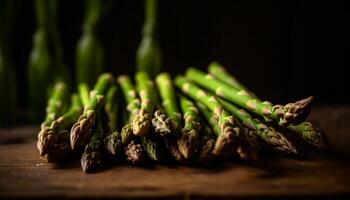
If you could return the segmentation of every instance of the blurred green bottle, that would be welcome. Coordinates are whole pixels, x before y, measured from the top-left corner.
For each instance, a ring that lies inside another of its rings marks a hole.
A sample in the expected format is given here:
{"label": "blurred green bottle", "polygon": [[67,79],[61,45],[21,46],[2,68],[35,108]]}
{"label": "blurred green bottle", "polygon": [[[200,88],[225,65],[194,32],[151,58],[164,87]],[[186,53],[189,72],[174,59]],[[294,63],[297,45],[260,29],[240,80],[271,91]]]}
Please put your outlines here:
{"label": "blurred green bottle", "polygon": [[45,104],[55,82],[62,81],[69,85],[70,83],[70,74],[63,60],[63,56],[61,44],[59,38],[59,33],[57,29],[57,0],[35,0],[35,8],[37,24],[37,29],[33,37],[33,45],[28,62],[29,98],[29,104],[31,112],[31,117],[33,121],[37,121],[41,120],[45,112]]}
{"label": "blurred green bottle", "polygon": [[13,122],[15,106],[16,106],[16,79],[14,67],[12,61],[12,57],[10,45],[9,43],[12,26],[14,19],[14,0],[1,0],[0,3],[0,127],[9,125]]}
{"label": "blurred green bottle", "polygon": [[76,52],[76,82],[79,83],[86,82],[91,88],[96,81],[99,74],[103,72],[104,68],[104,54],[102,45],[97,36],[98,25],[103,14],[105,14],[111,5],[112,1],[106,0],[86,0],[85,3],[85,19],[84,19],[82,35],[77,45]]}
{"label": "blurred green bottle", "polygon": [[140,44],[137,50],[136,57],[136,63],[137,71],[145,71],[149,73],[153,78],[159,73],[161,69],[162,59],[161,50],[157,38],[157,10],[158,4],[157,0],[145,0],[145,21],[143,26],[142,35],[142,39]]}

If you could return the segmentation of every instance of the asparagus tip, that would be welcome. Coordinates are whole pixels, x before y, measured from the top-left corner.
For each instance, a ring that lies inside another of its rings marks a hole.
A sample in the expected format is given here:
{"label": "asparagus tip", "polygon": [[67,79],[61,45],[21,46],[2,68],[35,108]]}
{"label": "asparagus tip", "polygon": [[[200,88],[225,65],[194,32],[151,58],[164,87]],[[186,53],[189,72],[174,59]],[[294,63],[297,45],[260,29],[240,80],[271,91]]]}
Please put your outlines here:
{"label": "asparagus tip", "polygon": [[147,134],[151,126],[151,115],[147,112],[145,110],[141,109],[138,115],[137,114],[133,120],[133,133],[138,136],[143,136]]}

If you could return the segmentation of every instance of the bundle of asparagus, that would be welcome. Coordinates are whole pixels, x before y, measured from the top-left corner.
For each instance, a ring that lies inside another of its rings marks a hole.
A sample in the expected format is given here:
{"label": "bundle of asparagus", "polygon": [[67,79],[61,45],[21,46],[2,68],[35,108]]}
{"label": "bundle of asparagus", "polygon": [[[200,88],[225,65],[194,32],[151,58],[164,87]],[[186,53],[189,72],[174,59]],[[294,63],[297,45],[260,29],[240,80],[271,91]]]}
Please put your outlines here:
{"label": "bundle of asparagus", "polygon": [[[312,97],[293,103],[285,105],[274,105],[266,101],[261,101],[256,95],[249,91],[222,67],[217,63],[213,63],[208,67],[209,74],[193,68],[189,68],[185,76],[179,75],[173,81],[170,75],[166,73],[162,73],[155,77],[155,83],[145,71],[135,73],[135,87],[131,78],[126,75],[120,75],[116,80],[110,73],[101,74],[91,92],[87,83],[81,83],[78,87],[78,94],[73,94],[70,109],[66,99],[68,95],[65,84],[61,83],[56,84],[47,105],[46,116],[38,136],[38,146],[41,156],[46,157],[49,162],[63,162],[74,155],[81,156],[81,164],[84,172],[91,172],[99,168],[104,161],[110,159],[127,162],[131,165],[141,165],[147,162],[162,163],[166,161],[174,161],[178,163],[199,163],[204,166],[210,164],[217,157],[234,157],[245,160],[258,160],[266,148],[288,154],[297,154],[297,148],[280,130],[284,127],[296,132],[303,139],[318,148],[325,148],[325,140],[321,132],[310,123],[303,121],[310,111]],[[175,90],[174,85],[180,90]]]}

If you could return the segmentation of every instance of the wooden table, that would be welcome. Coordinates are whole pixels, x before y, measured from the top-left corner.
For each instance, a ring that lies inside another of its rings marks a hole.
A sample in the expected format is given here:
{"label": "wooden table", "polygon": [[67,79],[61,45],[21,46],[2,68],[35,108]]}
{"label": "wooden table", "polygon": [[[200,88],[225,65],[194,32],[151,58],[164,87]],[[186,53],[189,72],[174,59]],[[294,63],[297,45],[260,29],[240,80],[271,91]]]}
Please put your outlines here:
{"label": "wooden table", "polygon": [[299,197],[308,198],[312,197],[323,198],[338,196],[346,198],[350,197],[350,161],[344,159],[349,150],[349,138],[350,106],[322,106],[316,108],[310,117],[311,121],[317,122],[325,131],[333,148],[338,151],[345,152],[342,154],[329,152],[323,153],[307,149],[299,157],[289,158],[285,156],[263,157],[263,160],[256,162],[232,161],[220,163],[217,167],[211,169],[185,166],[162,166],[158,165],[151,167],[108,166],[98,173],[88,174],[83,173],[78,162],[62,167],[46,163],[39,158],[35,143],[36,135],[36,128],[30,127],[18,127],[11,129],[0,129],[0,199],[17,198],[105,198],[130,198],[173,199],[211,199],[216,196],[223,199],[230,198],[279,197],[288,198]]}

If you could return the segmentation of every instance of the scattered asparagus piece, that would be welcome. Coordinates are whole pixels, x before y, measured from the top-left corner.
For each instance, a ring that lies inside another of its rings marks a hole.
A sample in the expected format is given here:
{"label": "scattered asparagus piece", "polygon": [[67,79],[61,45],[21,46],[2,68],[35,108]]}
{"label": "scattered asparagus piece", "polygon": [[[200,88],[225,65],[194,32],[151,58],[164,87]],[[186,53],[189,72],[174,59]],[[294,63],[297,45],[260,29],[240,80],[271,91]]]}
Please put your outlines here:
{"label": "scattered asparagus piece", "polygon": [[89,142],[86,146],[81,158],[81,165],[84,172],[87,173],[91,172],[97,169],[102,162],[102,148],[103,144],[102,139],[104,131],[102,122],[101,111],[99,111],[97,115],[97,119],[96,126],[92,132],[92,136],[90,141]]}
{"label": "scattered asparagus piece", "polygon": [[258,135],[258,136],[273,147],[274,149],[288,153],[292,153],[296,154],[297,152],[293,144],[282,134],[278,132],[274,129],[271,127],[267,126],[258,119],[252,117],[248,112],[243,109],[241,109],[230,103],[222,99],[218,98],[219,103],[226,109],[233,114],[239,119],[240,119],[245,126],[252,130],[254,130],[254,133]]}
{"label": "scattered asparagus piece", "polygon": [[198,138],[199,132],[201,129],[201,125],[199,121],[200,119],[199,112],[195,105],[188,99],[184,96],[180,94],[180,103],[183,114],[184,122],[184,127],[181,131],[181,135],[177,142],[178,142],[179,149],[183,156],[187,159],[191,158],[195,153],[197,150],[198,145],[199,141]]}
{"label": "scattered asparagus piece", "polygon": [[161,51],[156,37],[157,29],[156,31],[157,23],[157,0],[145,0],[145,21],[143,26],[142,39],[140,44],[137,50],[136,57],[136,63],[138,71],[145,71],[149,73],[153,77],[160,71],[161,65]]}
{"label": "scattered asparagus piece", "polygon": [[136,115],[133,119],[133,133],[138,136],[143,136],[147,134],[148,134],[152,124],[151,122],[155,105],[155,96],[151,94],[153,93],[151,91],[153,90],[152,86],[153,86],[152,82],[149,76],[146,72],[141,71],[136,73],[135,77],[140,98],[141,98],[141,106],[138,115]]}
{"label": "scattered asparagus piece", "polygon": [[40,156],[48,155],[48,160],[60,160],[55,158],[63,157],[62,155],[71,150],[69,143],[69,130],[74,123],[78,118],[82,111],[82,105],[79,98],[77,94],[72,95],[71,105],[70,109],[64,114],[60,117],[54,120],[49,127],[45,127],[41,129],[40,133],[38,135],[38,139],[37,146],[40,152]]}
{"label": "scattered asparagus piece", "polygon": [[238,90],[218,80],[214,79],[212,75],[208,74],[194,68],[189,68],[186,72],[186,77],[203,87],[213,92],[217,95],[235,103],[242,107],[255,113],[265,118],[265,119],[277,121],[281,126],[287,126],[290,124],[300,124],[306,118],[309,113],[311,108],[312,96],[301,100],[294,103],[289,103],[284,106],[282,105],[275,105],[273,106],[264,104],[260,101],[256,99],[251,97],[245,90]]}
{"label": "scattered asparagus piece", "polygon": [[137,140],[133,139],[125,148],[125,152],[127,161],[133,165],[138,165],[144,162],[145,158],[145,153],[142,147],[142,146]]}
{"label": "scattered asparagus piece", "polygon": [[[290,125],[289,124],[288,129],[292,130],[302,136],[303,139],[309,143],[317,147],[318,148],[322,149],[326,147],[325,140],[325,139],[320,129],[316,127],[316,126],[309,122],[302,122],[301,124],[297,125]],[[219,80],[237,89],[241,90],[245,90],[250,96],[254,98],[259,99],[254,93],[250,91],[242,84],[231,74],[222,66],[218,63],[214,62],[209,65],[208,70],[211,74]],[[266,101],[262,103],[273,106],[270,102]]]}
{"label": "scattered asparagus piece", "polygon": [[95,125],[96,112],[101,108],[104,99],[104,95],[105,95],[108,89],[114,82],[113,76],[108,73],[101,74],[96,84],[94,89],[91,93],[90,98],[88,104],[84,105],[84,110],[83,114],[79,117],[78,121],[74,124],[71,130],[70,138],[70,142],[73,150],[78,148],[83,145],[84,145],[89,141],[91,134],[92,129]]}
{"label": "scattered asparagus piece", "polygon": [[[242,131],[237,125],[237,120],[225,110],[222,107],[217,101],[214,96],[210,96],[204,91],[199,88],[195,85],[190,82],[189,80],[182,76],[177,76],[175,79],[176,86],[180,88],[185,94],[189,96],[193,99],[203,104],[210,110],[209,112],[210,118],[214,119],[209,121],[213,127],[214,131],[218,136],[213,153],[216,155],[230,155],[238,153],[241,158],[246,159],[254,159],[250,151],[246,146],[244,141],[242,137]],[[213,114],[210,113],[210,111],[213,112]]]}

